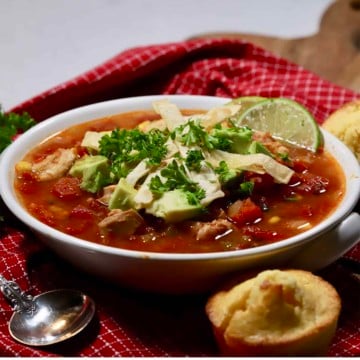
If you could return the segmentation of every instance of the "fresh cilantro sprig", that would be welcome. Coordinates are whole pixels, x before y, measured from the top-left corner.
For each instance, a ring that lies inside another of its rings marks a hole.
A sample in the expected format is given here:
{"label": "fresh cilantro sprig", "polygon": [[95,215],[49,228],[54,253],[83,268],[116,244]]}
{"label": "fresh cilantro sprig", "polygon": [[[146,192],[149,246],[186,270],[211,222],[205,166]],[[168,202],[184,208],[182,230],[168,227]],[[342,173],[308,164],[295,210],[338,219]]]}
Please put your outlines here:
{"label": "fresh cilantro sprig", "polygon": [[186,146],[197,146],[205,150],[210,151],[217,149],[220,150],[242,153],[246,153],[247,149],[251,142],[252,130],[246,127],[240,127],[234,126],[229,122],[230,127],[228,126],[224,127],[220,124],[218,124],[209,132],[196,120],[189,120],[188,122],[176,128],[171,135],[172,139],[176,139]]}
{"label": "fresh cilantro sprig", "polygon": [[225,184],[232,180],[236,175],[236,172],[228,167],[227,163],[223,160],[222,159],[219,164],[214,170],[218,177],[221,184]]}
{"label": "fresh cilantro sprig", "polygon": [[27,130],[31,127],[37,123],[34,120],[29,114],[25,112],[21,114],[13,113],[4,113],[0,106],[0,153],[9,145],[10,145],[14,138],[16,134],[21,133]]}
{"label": "fresh cilantro sprig", "polygon": [[187,152],[187,155],[185,161],[186,166],[191,170],[197,171],[198,172],[200,170],[201,166],[201,161],[205,159],[203,154],[200,150],[196,149],[192,149]]}
{"label": "fresh cilantro sprig", "polygon": [[252,194],[254,187],[254,183],[250,181],[244,181],[246,182],[242,182],[239,187],[240,193],[245,196],[250,196]]}
{"label": "fresh cilantro sprig", "polygon": [[198,184],[190,180],[186,173],[184,165],[178,164],[177,160],[173,160],[172,162],[167,165],[167,167],[163,168],[160,173],[162,177],[166,179],[164,183],[158,175],[154,176],[151,180],[149,186],[150,190],[154,193],[160,195],[167,191],[178,189],[182,190],[186,194],[189,204],[194,205],[199,204],[201,199],[205,198],[205,193],[204,189],[200,188]]}
{"label": "fresh cilantro sprig", "polygon": [[195,145],[210,151],[219,148],[219,140],[208,133],[201,124],[197,121],[193,120],[189,120],[188,122],[184,124],[177,127],[171,135],[173,139],[177,139],[184,145],[190,147]]}
{"label": "fresh cilantro sprig", "polygon": [[282,161],[286,162],[290,162],[290,158],[288,153],[278,153],[277,155]]}
{"label": "fresh cilantro sprig", "polygon": [[116,129],[109,135],[103,136],[99,142],[100,154],[107,157],[111,163],[111,171],[117,179],[124,177],[141,161],[146,159],[148,165],[153,166],[159,165],[168,152],[165,143],[168,137],[166,133],[164,133],[157,129],[153,129],[146,133],[143,132],[138,129]]}

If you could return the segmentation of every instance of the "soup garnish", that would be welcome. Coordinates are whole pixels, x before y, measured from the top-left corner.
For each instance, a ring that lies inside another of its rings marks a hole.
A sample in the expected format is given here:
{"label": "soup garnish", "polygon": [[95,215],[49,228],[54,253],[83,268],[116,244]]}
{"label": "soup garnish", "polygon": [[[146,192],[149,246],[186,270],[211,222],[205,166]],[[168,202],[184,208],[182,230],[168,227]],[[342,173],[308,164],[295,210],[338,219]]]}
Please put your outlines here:
{"label": "soup garnish", "polygon": [[37,123],[31,118],[29,114],[25,112],[21,114],[19,114],[12,112],[4,113],[0,105],[0,153],[8,146],[9,146],[18,133],[21,133],[27,130]]}
{"label": "soup garnish", "polygon": [[121,114],[76,125],[53,136],[31,151],[16,166],[17,177],[15,187],[25,207],[38,219],[59,230],[87,240],[121,248],[161,252],[209,252],[242,249],[278,241],[305,231],[320,222],[334,210],[343,193],[344,179],[340,166],[323,148],[311,151],[273,138],[270,133],[252,130],[249,126],[239,126],[235,120],[241,105],[230,103],[207,111],[181,110],[175,105],[164,100],[153,103],[154,111],[140,111]]}

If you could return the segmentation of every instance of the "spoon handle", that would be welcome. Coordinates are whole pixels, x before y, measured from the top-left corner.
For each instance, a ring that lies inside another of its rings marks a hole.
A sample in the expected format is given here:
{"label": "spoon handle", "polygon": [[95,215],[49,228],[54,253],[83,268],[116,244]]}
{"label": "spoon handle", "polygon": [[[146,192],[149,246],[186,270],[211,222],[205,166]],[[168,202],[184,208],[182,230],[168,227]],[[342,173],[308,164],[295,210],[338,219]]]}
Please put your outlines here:
{"label": "spoon handle", "polygon": [[18,312],[22,312],[33,313],[35,309],[35,304],[31,295],[27,294],[21,290],[19,286],[16,282],[7,280],[0,274],[0,289],[2,293],[5,297],[10,303],[14,310]]}

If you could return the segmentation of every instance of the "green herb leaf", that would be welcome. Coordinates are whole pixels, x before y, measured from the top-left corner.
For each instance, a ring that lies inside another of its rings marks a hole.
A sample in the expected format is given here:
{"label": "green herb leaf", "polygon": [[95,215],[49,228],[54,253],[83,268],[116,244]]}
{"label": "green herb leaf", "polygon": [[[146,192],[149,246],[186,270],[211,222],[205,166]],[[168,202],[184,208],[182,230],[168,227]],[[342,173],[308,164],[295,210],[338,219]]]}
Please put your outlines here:
{"label": "green herb leaf", "polygon": [[149,185],[150,190],[155,194],[159,194],[176,189],[181,189],[186,193],[189,203],[193,205],[199,204],[200,200],[205,197],[205,193],[204,189],[201,189],[198,184],[190,180],[186,174],[186,170],[184,165],[179,165],[177,161],[173,160],[168,166],[161,170],[160,175],[166,179],[164,183],[158,175],[152,178]]}
{"label": "green herb leaf", "polygon": [[201,161],[205,159],[202,152],[199,150],[193,149],[195,150],[190,150],[187,152],[187,156],[185,160],[185,163],[186,165],[190,170],[199,171],[201,167]]}
{"label": "green herb leaf", "polygon": [[154,129],[146,133],[143,132],[138,129],[133,129],[129,130],[125,129],[116,129],[109,135],[103,136],[99,142],[100,154],[107,157],[111,162],[111,170],[117,180],[125,176],[142,160],[147,159],[148,165],[153,166],[159,165],[167,153],[167,147],[165,143],[168,137],[166,133],[161,132],[160,130]]}
{"label": "green herb leaf", "polygon": [[236,172],[228,167],[227,163],[224,160],[220,161],[220,162],[218,167],[214,169],[215,173],[219,175],[219,180],[221,184],[225,184],[227,183],[236,177]]}
{"label": "green herb leaf", "polygon": [[169,187],[168,184],[162,182],[159,176],[157,175],[153,177],[152,177],[150,181],[149,187],[152,192],[157,195],[161,195],[167,191],[169,191]]}
{"label": "green herb leaf", "polygon": [[0,153],[9,145],[10,145],[14,138],[16,134],[23,132],[27,130],[31,127],[36,124],[33,118],[29,114],[25,112],[21,114],[11,113],[4,113],[0,106]]}
{"label": "green herb leaf", "polygon": [[250,181],[247,181],[240,184],[240,191],[242,195],[246,195],[249,196],[251,195],[254,188],[254,183]]}
{"label": "green herb leaf", "polygon": [[189,120],[187,123],[176,128],[172,134],[172,139],[177,138],[183,145],[188,146],[195,146],[195,145],[208,150],[212,150],[217,148],[218,140],[212,136],[208,133],[206,131],[202,125],[197,121],[193,120]]}
{"label": "green herb leaf", "polygon": [[289,162],[290,160],[289,154],[287,153],[278,153],[277,156],[282,160],[285,162]]}

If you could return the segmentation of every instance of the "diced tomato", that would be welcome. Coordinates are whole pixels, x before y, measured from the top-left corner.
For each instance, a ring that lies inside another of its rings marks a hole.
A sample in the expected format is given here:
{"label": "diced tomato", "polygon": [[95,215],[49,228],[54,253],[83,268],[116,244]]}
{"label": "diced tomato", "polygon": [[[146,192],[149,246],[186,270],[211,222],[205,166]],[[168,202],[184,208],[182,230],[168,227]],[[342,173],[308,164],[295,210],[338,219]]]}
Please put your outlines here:
{"label": "diced tomato", "polygon": [[73,208],[70,214],[70,217],[74,218],[83,219],[92,219],[94,216],[93,211],[90,209],[82,205],[77,205],[77,206]]}
{"label": "diced tomato", "polygon": [[236,213],[230,215],[231,219],[238,225],[243,225],[255,222],[256,220],[261,218],[262,216],[262,212],[261,208],[257,205],[249,198],[248,198],[241,202],[241,205]]}
{"label": "diced tomato", "polygon": [[280,239],[283,237],[279,233],[275,231],[265,230],[260,229],[258,226],[246,226],[243,230],[245,235],[248,235],[258,240],[269,242],[275,241]]}
{"label": "diced tomato", "polygon": [[89,222],[87,221],[81,221],[79,222],[74,223],[70,226],[67,226],[65,229],[66,233],[70,234],[71,235],[78,235],[82,233],[89,225]]}
{"label": "diced tomato", "polygon": [[86,202],[87,207],[91,210],[93,214],[101,218],[105,217],[108,212],[108,207],[101,203],[95,199],[91,198],[88,198]]}
{"label": "diced tomato", "polygon": [[70,213],[70,219],[76,221],[71,221],[71,225],[67,226],[66,228],[66,232],[72,235],[78,235],[84,232],[94,221],[94,217],[95,215],[93,211],[87,207],[83,205],[80,204],[75,207],[74,207]]}
{"label": "diced tomato", "polygon": [[38,188],[37,186],[37,182],[33,180],[24,180],[19,184],[18,189],[21,193],[26,194],[32,194],[36,192]]}
{"label": "diced tomato", "polygon": [[24,194],[32,194],[36,192],[38,188],[37,177],[36,173],[34,173],[31,169],[31,164],[29,169],[27,166],[21,166],[17,164],[16,167],[16,174],[19,180],[21,179],[22,180],[18,182],[18,190]]}
{"label": "diced tomato", "polygon": [[35,203],[31,203],[29,206],[30,211],[34,214],[35,217],[44,223],[50,226],[54,226],[55,222],[55,220],[54,216],[51,211],[50,211],[43,205]]}
{"label": "diced tomato", "polygon": [[300,160],[293,160],[293,165],[292,167],[295,172],[300,173],[301,173],[308,169],[308,165],[304,162]]}
{"label": "diced tomato", "polygon": [[293,177],[295,181],[297,179],[300,183],[294,187],[294,190],[299,193],[305,193],[320,194],[326,192],[327,188],[329,184],[329,180],[327,178],[317,175],[315,175],[309,172],[305,172],[300,174],[295,174]]}
{"label": "diced tomato", "polygon": [[71,177],[63,177],[65,178],[60,178],[54,185],[52,189],[52,193],[59,198],[65,200],[72,200],[76,199],[80,197],[82,193],[82,191],[80,188],[80,183],[79,179]]}
{"label": "diced tomato", "polygon": [[79,145],[80,146],[76,146],[76,153],[81,157],[82,157],[89,154],[89,152],[87,148]]}
{"label": "diced tomato", "polygon": [[30,170],[31,171],[23,171],[21,174],[21,178],[25,180],[26,181],[32,181],[32,182],[36,181],[36,177],[37,178],[35,173]]}

